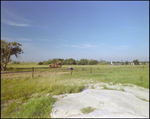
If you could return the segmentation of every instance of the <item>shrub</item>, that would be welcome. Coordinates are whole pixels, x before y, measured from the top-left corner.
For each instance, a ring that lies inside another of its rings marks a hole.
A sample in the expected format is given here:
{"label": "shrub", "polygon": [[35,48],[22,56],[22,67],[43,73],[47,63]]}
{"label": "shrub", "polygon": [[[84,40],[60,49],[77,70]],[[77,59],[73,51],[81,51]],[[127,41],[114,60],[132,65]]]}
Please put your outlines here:
{"label": "shrub", "polygon": [[38,65],[43,65],[43,62],[39,62]]}
{"label": "shrub", "polygon": [[22,62],[18,61],[13,61],[12,64],[20,64]]}
{"label": "shrub", "polygon": [[139,65],[139,60],[137,59],[135,60],[133,60],[133,62],[135,65]]}

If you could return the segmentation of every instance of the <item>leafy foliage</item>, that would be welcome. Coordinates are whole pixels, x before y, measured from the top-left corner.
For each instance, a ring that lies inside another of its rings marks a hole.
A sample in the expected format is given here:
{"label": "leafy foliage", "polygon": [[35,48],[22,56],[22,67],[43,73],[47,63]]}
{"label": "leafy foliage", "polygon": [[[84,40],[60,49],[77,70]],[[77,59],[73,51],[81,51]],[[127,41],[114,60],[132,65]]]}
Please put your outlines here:
{"label": "leafy foliage", "polygon": [[96,60],[90,60],[89,63],[89,65],[94,65],[98,64],[98,61]]}
{"label": "leafy foliage", "polygon": [[129,62],[127,61],[125,61],[125,63],[127,66]]}
{"label": "leafy foliage", "polygon": [[5,40],[1,40],[1,69],[5,71],[6,69],[7,64],[11,61],[10,57],[13,55],[15,55],[17,59],[19,56],[19,54],[23,53],[22,49],[19,47],[22,46],[20,43],[14,42],[6,42]]}
{"label": "leafy foliage", "polygon": [[43,62],[39,62],[38,65],[43,65]]}
{"label": "leafy foliage", "polygon": [[136,65],[139,65],[139,63],[138,59],[134,60],[133,59],[133,63]]}
{"label": "leafy foliage", "polygon": [[22,62],[18,61],[13,61],[12,64],[20,64]]}
{"label": "leafy foliage", "polygon": [[54,64],[60,60],[61,60],[63,65],[94,65],[98,64],[98,61],[96,60],[91,60],[93,59],[89,60],[86,59],[76,60],[72,58],[68,59],[63,60],[65,59],[56,58],[58,59],[50,59],[47,61],[43,61],[43,65]]}

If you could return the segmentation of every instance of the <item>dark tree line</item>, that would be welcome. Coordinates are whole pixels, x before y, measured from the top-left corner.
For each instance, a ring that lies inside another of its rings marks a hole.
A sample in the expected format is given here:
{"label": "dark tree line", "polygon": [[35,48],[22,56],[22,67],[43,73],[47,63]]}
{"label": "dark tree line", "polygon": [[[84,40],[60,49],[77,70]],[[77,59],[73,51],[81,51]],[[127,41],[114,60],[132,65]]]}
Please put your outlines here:
{"label": "dark tree line", "polygon": [[[37,64],[42,65],[54,64],[60,60],[62,61],[62,65],[98,65],[96,64],[101,65],[110,65],[111,63],[104,60],[99,60],[101,61],[90,59],[92,60],[84,59],[76,60],[72,58],[68,59],[64,59],[57,58],[53,59],[50,59],[47,61],[40,62]],[[114,66],[115,64],[118,65],[128,65],[132,62],[124,61],[126,62],[120,61],[113,61]],[[139,63],[138,59],[134,60],[133,61],[134,65],[139,65]],[[147,64],[144,62],[142,62],[142,64]]]}
{"label": "dark tree line", "polygon": [[[50,59],[47,61],[43,61],[43,65],[53,64],[59,61],[60,60],[61,60],[63,65],[95,65],[99,63],[98,60],[92,60],[94,59],[89,60],[85,59],[75,60],[72,58],[68,59],[64,59],[56,58],[58,59],[53,58],[55,59]],[[42,64],[41,62],[40,64]]]}

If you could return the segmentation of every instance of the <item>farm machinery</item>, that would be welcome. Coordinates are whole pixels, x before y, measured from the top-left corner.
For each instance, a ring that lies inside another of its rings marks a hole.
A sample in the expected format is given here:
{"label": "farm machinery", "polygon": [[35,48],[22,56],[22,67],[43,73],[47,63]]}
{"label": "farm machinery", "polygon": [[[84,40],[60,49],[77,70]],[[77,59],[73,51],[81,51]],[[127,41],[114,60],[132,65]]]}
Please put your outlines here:
{"label": "farm machinery", "polygon": [[49,64],[49,68],[61,68],[62,66],[62,61],[59,61],[54,64]]}

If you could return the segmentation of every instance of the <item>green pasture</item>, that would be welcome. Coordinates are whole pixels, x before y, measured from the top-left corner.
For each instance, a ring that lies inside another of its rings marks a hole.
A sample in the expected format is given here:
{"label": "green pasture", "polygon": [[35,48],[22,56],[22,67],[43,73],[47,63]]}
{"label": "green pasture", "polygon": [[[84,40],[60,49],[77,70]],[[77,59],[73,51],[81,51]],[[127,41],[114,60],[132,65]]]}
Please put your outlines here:
{"label": "green pasture", "polygon": [[[76,93],[80,92],[84,88],[84,84],[102,82],[111,83],[115,84],[120,83],[124,84],[129,83],[137,85],[145,88],[149,88],[149,65],[64,65],[60,68],[35,69],[41,66],[41,68],[49,66],[45,65],[38,65],[38,63],[29,63],[13,64],[9,63],[7,67],[8,67],[7,71],[12,71],[18,68],[30,68],[34,67],[35,71],[34,78],[32,78],[32,73],[29,72],[21,74],[17,73],[11,74],[1,75],[1,118],[8,117],[28,117],[26,118],[33,117],[37,118],[40,117],[50,117],[50,113],[52,108],[53,103],[57,100],[52,97],[52,95],[66,94],[71,93]],[[71,76],[71,70],[62,70],[67,68],[69,66],[73,67],[72,74]],[[23,69],[18,69],[18,73],[25,70]],[[25,71],[31,71],[31,69],[26,69]]]}

